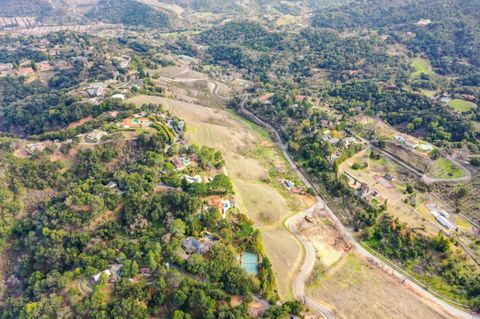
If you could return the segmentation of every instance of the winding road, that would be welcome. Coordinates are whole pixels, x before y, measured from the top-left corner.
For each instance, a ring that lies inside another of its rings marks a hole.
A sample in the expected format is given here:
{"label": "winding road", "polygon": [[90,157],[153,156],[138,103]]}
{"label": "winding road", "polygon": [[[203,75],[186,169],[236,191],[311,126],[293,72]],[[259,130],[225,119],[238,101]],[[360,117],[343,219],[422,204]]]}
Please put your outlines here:
{"label": "winding road", "polygon": [[[271,125],[263,121],[244,107],[244,106],[250,96],[246,95],[240,104],[240,112],[256,123],[265,127],[274,137],[277,143],[291,167],[306,186],[312,188],[315,192],[315,196],[317,203],[312,207],[292,217],[286,221],[286,225],[304,246],[306,253],[305,261],[295,282],[294,287],[294,295],[312,309],[320,313],[325,317],[330,319],[335,317],[331,310],[317,301],[308,298],[305,293],[305,283],[313,269],[316,257],[312,244],[302,235],[298,231],[295,226],[297,221],[313,211],[317,208],[323,208],[327,213],[329,218],[334,222],[345,241],[351,244],[356,248],[357,252],[367,260],[372,261],[402,281],[404,285],[408,286],[418,294],[433,301],[448,313],[458,318],[465,319],[480,319],[480,316],[465,311],[453,306],[445,301],[436,296],[425,287],[420,286],[415,280],[410,278],[408,274],[402,274],[390,264],[379,258],[366,249],[353,237],[352,232],[345,227],[327,204],[320,196],[311,180],[296,164],[291,157],[277,130]],[[213,93],[215,96],[222,97],[217,95],[214,87]]]}
{"label": "winding road", "polygon": [[[244,107],[250,96],[249,94],[243,94],[235,97],[243,97],[238,111],[255,123],[265,128],[271,133],[290,166],[306,186],[311,188],[315,191],[316,204],[308,209],[297,214],[286,220],[285,224],[300,242],[304,247],[306,255],[305,260],[295,281],[293,294],[299,300],[300,300],[312,310],[322,315],[328,319],[336,318],[334,312],[323,304],[308,297],[305,292],[305,284],[314,267],[316,259],[316,254],[313,245],[309,242],[307,238],[300,233],[296,226],[299,221],[319,208],[323,209],[331,220],[337,227],[344,240],[356,248],[357,252],[368,261],[375,263],[392,275],[395,276],[419,295],[433,301],[445,311],[451,315],[461,319],[480,319],[480,316],[465,311],[453,306],[437,296],[426,287],[421,286],[417,281],[406,274],[393,265],[364,248],[353,236],[351,231],[346,228],[319,194],[313,182],[296,164],[288,152],[287,146],[282,140],[277,130],[273,126],[259,118]],[[225,100],[232,98],[223,96],[218,93],[219,87],[219,83],[215,81],[208,81],[215,84],[211,92],[215,97]]]}

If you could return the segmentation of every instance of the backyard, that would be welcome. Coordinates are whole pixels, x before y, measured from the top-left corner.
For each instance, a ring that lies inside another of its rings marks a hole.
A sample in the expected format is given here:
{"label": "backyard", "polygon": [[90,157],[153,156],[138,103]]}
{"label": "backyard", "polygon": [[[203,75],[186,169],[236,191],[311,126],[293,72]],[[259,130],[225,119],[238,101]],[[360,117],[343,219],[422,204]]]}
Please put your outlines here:
{"label": "backyard", "polygon": [[241,118],[221,109],[213,109],[190,103],[150,96],[138,96],[128,100],[138,105],[145,103],[160,103],[173,113],[185,119],[187,126],[186,138],[188,142],[214,147],[222,152],[226,163],[226,172],[230,177],[234,185],[237,200],[240,210],[254,221],[254,225],[262,231],[263,244],[267,256],[271,259],[280,294],[284,298],[292,298],[292,285],[295,272],[301,262],[303,251],[301,246],[295,238],[283,225],[283,220],[301,210],[305,209],[312,201],[306,196],[292,195],[281,186],[277,179],[283,176],[288,177],[293,176],[281,153],[269,138],[267,133],[259,127]]}

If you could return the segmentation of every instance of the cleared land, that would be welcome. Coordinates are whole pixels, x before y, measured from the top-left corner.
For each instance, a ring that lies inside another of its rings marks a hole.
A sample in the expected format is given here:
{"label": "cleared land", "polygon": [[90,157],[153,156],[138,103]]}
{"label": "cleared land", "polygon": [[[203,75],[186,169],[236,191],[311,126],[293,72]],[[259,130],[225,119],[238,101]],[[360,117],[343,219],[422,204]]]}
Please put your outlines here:
{"label": "cleared land", "polygon": [[[338,318],[410,318],[415,319],[451,318],[445,314],[442,314],[436,311],[416,294],[405,287],[396,279],[384,273],[353,253],[349,253],[341,258],[336,264],[321,275],[316,277],[309,283],[308,292],[313,298],[327,302],[335,309]],[[323,265],[320,258],[318,264],[318,269],[322,269]]]}
{"label": "cleared land", "polygon": [[350,249],[341,238],[335,226],[323,214],[313,217],[312,223],[304,221],[297,226],[301,233],[313,244],[316,254],[316,261],[314,271],[308,281],[306,289],[309,296],[327,305],[334,311],[337,318],[449,318],[448,316],[440,314],[437,306],[422,298],[411,291],[396,278],[383,271],[378,265],[368,262]]}
{"label": "cleared land", "polygon": [[423,74],[431,76],[432,75],[434,75],[434,71],[433,73],[432,68],[429,60],[423,58],[419,58],[417,57],[412,60],[411,64],[415,70],[412,74],[412,77],[419,77]]}
{"label": "cleared land", "polygon": [[460,178],[466,175],[463,169],[457,167],[454,163],[447,159],[438,159],[432,162],[432,166],[428,176],[435,178],[447,179]]}
{"label": "cleared land", "polygon": [[283,15],[279,18],[277,19],[276,24],[278,27],[285,26],[291,25],[297,23],[300,19],[300,17],[286,14],[288,15]]}
{"label": "cleared land", "polygon": [[261,229],[265,251],[271,260],[278,284],[280,295],[285,298],[292,298],[292,284],[295,271],[301,263],[302,255],[302,247],[283,225],[283,220],[297,211],[306,208],[307,198],[292,195],[283,189],[277,179],[281,176],[292,176],[281,154],[272,143],[264,130],[224,110],[207,108],[199,105],[156,97],[144,96],[138,96],[128,100],[139,105],[145,103],[159,103],[165,106],[173,113],[185,119],[187,124],[186,138],[189,142],[214,147],[220,150],[224,156],[226,163],[226,171],[231,178],[235,188],[240,209],[244,212],[255,222],[255,226]]}
{"label": "cleared land", "polygon": [[[390,159],[383,157],[377,160],[369,158],[369,150],[365,150],[360,152],[340,165],[339,172],[346,172],[360,181],[367,183],[370,188],[374,188],[379,194],[376,200],[381,204],[387,199],[388,205],[387,213],[398,218],[402,222],[413,228],[418,232],[428,236],[435,236],[442,227],[435,219],[427,206],[434,205],[442,209],[452,211],[436,198],[427,192],[415,191],[412,195],[405,192],[407,185],[413,185],[415,181],[415,177],[411,175],[402,167]],[[460,228],[465,231],[471,231],[474,226],[459,215],[451,216],[459,226],[465,224],[469,226]],[[368,166],[362,169],[353,169],[352,164],[361,162],[366,163]],[[440,166],[454,165],[450,160],[437,160]],[[393,181],[389,181],[383,176],[388,173],[393,177]],[[463,174],[463,169],[459,171]],[[441,172],[440,168],[436,171]],[[446,171],[444,167],[442,172]],[[439,173],[439,177],[443,176]],[[356,187],[360,187],[357,183]]]}
{"label": "cleared land", "polygon": [[471,110],[476,108],[477,106],[475,103],[460,99],[452,99],[448,104],[449,106],[453,108],[457,111],[463,113],[463,112],[467,112]]}

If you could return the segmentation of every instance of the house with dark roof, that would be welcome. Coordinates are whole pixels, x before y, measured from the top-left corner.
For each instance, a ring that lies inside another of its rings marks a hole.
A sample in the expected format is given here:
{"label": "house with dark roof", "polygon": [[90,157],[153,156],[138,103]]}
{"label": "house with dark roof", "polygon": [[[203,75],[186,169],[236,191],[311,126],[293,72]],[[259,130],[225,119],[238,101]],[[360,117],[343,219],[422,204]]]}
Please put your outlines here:
{"label": "house with dark roof", "polygon": [[195,253],[204,254],[208,252],[210,247],[207,245],[201,242],[193,237],[188,237],[183,240],[182,244],[182,248],[184,249],[187,254],[193,254]]}

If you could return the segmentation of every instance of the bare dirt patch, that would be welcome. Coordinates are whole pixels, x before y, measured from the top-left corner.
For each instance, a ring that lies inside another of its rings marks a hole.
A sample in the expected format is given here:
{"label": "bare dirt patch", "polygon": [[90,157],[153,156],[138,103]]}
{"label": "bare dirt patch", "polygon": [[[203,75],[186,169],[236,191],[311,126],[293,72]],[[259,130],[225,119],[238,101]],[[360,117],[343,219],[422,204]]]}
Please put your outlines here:
{"label": "bare dirt patch", "polygon": [[353,253],[349,253],[320,277],[309,284],[308,292],[314,298],[329,303],[335,310],[338,318],[405,318],[414,319],[452,318],[438,310],[435,305],[417,295],[404,286],[396,279],[380,271]]}

